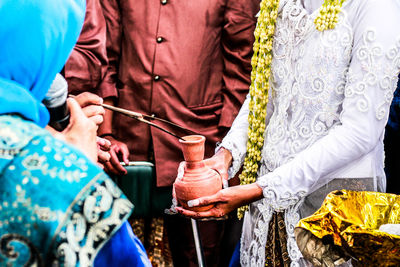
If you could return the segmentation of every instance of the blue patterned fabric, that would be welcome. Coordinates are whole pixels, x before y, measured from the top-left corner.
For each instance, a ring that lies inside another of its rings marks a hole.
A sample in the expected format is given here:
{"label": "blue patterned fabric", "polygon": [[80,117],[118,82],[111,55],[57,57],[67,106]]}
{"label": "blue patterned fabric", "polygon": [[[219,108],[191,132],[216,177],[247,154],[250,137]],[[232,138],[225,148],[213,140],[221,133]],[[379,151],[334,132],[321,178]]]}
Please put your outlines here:
{"label": "blue patterned fabric", "polygon": [[48,110],[41,103],[57,72],[61,70],[74,46],[80,33],[84,18],[86,0],[25,0],[21,1],[15,0],[0,0],[0,16],[1,20],[0,35],[0,114],[17,113],[43,127],[47,125],[49,118]]}
{"label": "blue patterned fabric", "polygon": [[17,116],[1,115],[0,121],[0,266],[50,266],[54,264],[64,266],[92,266],[97,254],[107,241],[121,226],[131,213],[133,206],[102,170],[92,163],[78,150],[54,138],[45,130]]}
{"label": "blue patterned fabric", "polygon": [[[0,0],[0,7],[0,155],[0,266],[92,266],[98,253],[115,233],[119,236],[124,232],[119,230],[130,214],[133,206],[104,172],[86,158],[80,151],[52,137],[49,132],[41,128],[47,125],[49,115],[46,109],[41,103],[57,72],[61,70],[74,46],[80,32],[85,14],[86,0]],[[119,244],[114,241],[109,244]]]}

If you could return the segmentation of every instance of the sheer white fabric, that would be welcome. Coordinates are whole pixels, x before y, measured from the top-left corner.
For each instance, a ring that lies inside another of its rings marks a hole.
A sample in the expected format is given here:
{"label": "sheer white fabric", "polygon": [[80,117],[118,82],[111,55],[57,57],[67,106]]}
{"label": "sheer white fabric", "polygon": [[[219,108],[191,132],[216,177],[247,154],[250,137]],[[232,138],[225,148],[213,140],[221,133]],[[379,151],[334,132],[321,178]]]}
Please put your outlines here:
{"label": "sheer white fabric", "polygon": [[[276,29],[273,52],[274,58],[272,65],[273,79],[268,110],[267,126],[260,170],[257,183],[262,187],[265,198],[252,204],[244,219],[244,227],[241,243],[241,266],[263,266],[269,221],[274,211],[284,211],[288,235],[288,248],[293,266],[303,266],[300,253],[295,242],[293,230],[300,218],[298,210],[306,196],[335,178],[360,178],[373,177],[375,181],[375,190],[385,190],[385,176],[383,170],[383,140],[384,128],[387,121],[389,108],[400,67],[400,5],[398,0],[347,0],[344,4],[336,28],[321,33],[315,29],[314,21],[323,0],[281,0]],[[229,173],[232,178],[242,165],[246,154],[248,103],[247,99],[227,136],[220,145],[231,151],[233,158],[233,163]]]}

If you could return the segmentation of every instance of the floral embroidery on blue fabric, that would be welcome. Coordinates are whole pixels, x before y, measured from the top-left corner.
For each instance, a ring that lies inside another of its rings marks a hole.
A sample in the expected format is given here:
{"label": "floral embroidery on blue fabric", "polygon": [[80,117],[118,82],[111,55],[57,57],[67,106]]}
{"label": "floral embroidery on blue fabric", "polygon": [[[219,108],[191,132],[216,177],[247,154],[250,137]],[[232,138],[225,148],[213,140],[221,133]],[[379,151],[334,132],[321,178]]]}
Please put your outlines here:
{"label": "floral embroidery on blue fabric", "polygon": [[[13,117],[7,116],[9,118],[3,118],[6,116],[1,116],[3,117],[0,122],[0,158],[7,159],[12,159],[14,155],[16,155],[20,152],[21,148],[25,146],[31,139],[34,134],[34,127],[31,125],[21,125],[21,127],[13,127],[12,124],[14,121],[14,119],[9,119]],[[0,167],[1,170],[1,164]]]}
{"label": "floral embroidery on blue fabric", "polygon": [[55,139],[45,130],[16,116],[1,115],[0,123],[0,188],[2,188],[0,196],[0,265],[15,266],[91,266],[97,253],[113,233],[118,230],[121,225],[131,212],[133,206],[102,170],[88,160],[78,150]]}

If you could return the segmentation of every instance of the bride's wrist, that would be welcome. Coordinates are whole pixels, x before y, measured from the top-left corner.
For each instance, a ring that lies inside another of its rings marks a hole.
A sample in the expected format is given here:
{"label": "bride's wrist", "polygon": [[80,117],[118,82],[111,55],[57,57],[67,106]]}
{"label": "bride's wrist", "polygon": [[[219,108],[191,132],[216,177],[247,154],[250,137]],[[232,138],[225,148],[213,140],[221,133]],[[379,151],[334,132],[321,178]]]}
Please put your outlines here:
{"label": "bride's wrist", "polygon": [[227,169],[231,166],[232,162],[232,156],[231,152],[223,147],[221,147],[215,155],[222,159],[223,163],[224,163],[224,167]]}
{"label": "bride's wrist", "polygon": [[263,198],[262,188],[255,183],[250,184],[234,186],[235,187],[230,187],[230,189],[236,191],[234,195],[234,198],[238,199],[239,206],[242,206],[250,204]]}

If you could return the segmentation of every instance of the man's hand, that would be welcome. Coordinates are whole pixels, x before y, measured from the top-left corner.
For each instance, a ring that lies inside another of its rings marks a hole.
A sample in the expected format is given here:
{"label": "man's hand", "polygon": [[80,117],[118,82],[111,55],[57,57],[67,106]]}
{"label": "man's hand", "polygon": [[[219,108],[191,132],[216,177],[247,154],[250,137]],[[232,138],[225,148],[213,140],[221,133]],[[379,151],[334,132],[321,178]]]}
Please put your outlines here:
{"label": "man's hand", "polygon": [[104,107],[100,106],[103,102],[103,99],[93,93],[85,92],[74,97],[74,99],[78,102],[81,107],[84,114],[98,126],[103,122],[103,117],[105,113]]}
{"label": "man's hand", "polygon": [[[100,125],[99,130],[99,135],[105,134],[105,138],[111,143],[110,150],[110,161],[104,163],[105,171],[111,174],[121,175],[125,175],[127,172],[125,168],[119,163],[122,161],[126,164],[129,164],[129,150],[125,143],[116,140],[113,136],[107,135],[113,132],[113,126],[112,122],[113,112],[110,110],[106,110],[104,117],[104,122]],[[104,103],[110,105],[114,105],[114,101],[110,98],[104,99]]]}
{"label": "man's hand", "polygon": [[110,152],[110,160],[104,164],[106,172],[118,175],[123,175],[127,174],[127,172],[125,168],[120,164],[120,160],[121,161],[128,165],[129,163],[129,150],[125,143],[122,142],[117,140],[110,136],[106,136],[108,137],[104,137],[111,143],[109,154]]}
{"label": "man's hand", "polygon": [[104,165],[111,160],[111,156],[109,152],[111,147],[111,142],[106,139],[98,137],[97,138],[98,159],[98,163],[104,170]]}

